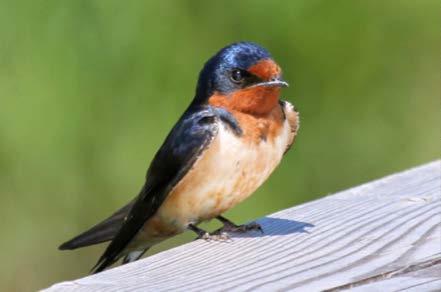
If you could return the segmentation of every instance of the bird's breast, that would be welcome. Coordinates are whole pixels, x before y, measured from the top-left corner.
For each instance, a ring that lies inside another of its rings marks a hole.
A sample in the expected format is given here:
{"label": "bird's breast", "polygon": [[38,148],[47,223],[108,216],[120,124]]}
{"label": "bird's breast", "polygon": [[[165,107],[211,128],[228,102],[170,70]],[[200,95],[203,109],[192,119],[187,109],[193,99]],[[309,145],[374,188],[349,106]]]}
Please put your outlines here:
{"label": "bird's breast", "polygon": [[248,197],[266,180],[280,162],[290,140],[291,130],[288,121],[281,116],[277,119],[270,120],[264,119],[256,119],[246,116],[236,116],[243,130],[243,135],[238,136],[225,125],[220,122],[218,133],[207,149],[203,153],[190,170],[174,188],[169,195],[152,220],[165,223],[165,225],[178,229],[185,229],[188,224],[210,219],[228,210]]}

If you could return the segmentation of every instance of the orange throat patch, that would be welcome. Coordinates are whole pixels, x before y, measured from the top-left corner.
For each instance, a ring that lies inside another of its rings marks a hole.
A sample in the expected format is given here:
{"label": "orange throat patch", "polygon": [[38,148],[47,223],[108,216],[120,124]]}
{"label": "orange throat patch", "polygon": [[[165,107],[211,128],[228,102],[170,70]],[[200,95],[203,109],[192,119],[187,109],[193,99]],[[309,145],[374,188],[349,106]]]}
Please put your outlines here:
{"label": "orange throat patch", "polygon": [[269,114],[278,104],[280,92],[280,88],[276,87],[271,87],[259,86],[257,87],[247,88],[239,90],[227,95],[225,95],[218,93],[213,94],[209,99],[208,103],[213,106],[226,108],[231,111],[239,111],[245,113],[257,115],[262,115]]}
{"label": "orange throat patch", "polygon": [[243,132],[243,138],[248,141],[256,144],[263,140],[273,141],[279,134],[283,126],[284,116],[283,111],[279,103],[279,98],[280,88],[268,87],[252,87],[254,88],[245,89],[235,92],[229,95],[215,94],[209,98],[209,104],[216,107],[222,107],[229,111],[237,120]]}

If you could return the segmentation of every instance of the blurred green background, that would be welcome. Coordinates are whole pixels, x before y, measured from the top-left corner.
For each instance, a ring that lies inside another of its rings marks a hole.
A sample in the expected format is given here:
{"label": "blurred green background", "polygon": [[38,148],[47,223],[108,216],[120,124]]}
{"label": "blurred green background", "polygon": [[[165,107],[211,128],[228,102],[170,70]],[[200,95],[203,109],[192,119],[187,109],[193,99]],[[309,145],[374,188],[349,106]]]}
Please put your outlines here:
{"label": "blurred green background", "polygon": [[[139,1],[45,0],[41,1],[0,1],[0,219],[2,262],[0,276],[0,291],[23,291],[43,288],[53,283],[86,275],[105,246],[99,246],[72,252],[61,252],[56,249],[59,244],[105,217],[136,195],[142,184],[146,168],[168,132],[193,97],[197,75],[205,61],[221,47],[238,40],[252,40],[267,48],[284,69],[284,75],[291,85],[282,95],[297,106],[301,113],[301,129],[295,146],[272,177],[250,199],[226,214],[237,222],[242,222],[438,158],[441,148],[440,79],[440,1],[327,1],[323,0],[277,1]],[[186,234],[163,244],[152,252],[157,252],[193,239],[194,235]]]}

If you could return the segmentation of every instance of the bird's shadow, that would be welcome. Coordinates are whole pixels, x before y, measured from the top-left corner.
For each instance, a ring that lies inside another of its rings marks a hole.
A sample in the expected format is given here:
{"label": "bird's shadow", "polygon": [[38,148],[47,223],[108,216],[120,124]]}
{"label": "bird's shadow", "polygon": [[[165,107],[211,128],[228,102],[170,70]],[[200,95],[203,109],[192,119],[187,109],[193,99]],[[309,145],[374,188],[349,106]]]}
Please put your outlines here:
{"label": "bird's shadow", "polygon": [[239,233],[231,233],[232,237],[253,237],[276,236],[280,236],[292,234],[297,233],[311,233],[306,229],[315,227],[316,226],[310,223],[286,219],[270,217],[264,217],[256,221],[261,227],[264,232],[256,231],[258,230],[237,234]]}

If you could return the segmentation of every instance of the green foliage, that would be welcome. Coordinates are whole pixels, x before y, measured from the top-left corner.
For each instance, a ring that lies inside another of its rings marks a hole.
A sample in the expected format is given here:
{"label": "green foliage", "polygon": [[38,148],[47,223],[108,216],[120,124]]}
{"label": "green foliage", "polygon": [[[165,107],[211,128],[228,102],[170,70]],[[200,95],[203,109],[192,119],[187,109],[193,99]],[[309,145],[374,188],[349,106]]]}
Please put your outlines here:
{"label": "green foliage", "polygon": [[[193,97],[197,75],[205,60],[224,45],[240,40],[256,41],[268,49],[284,69],[285,77],[291,85],[282,95],[297,106],[301,113],[301,129],[295,146],[268,182],[251,198],[227,214],[235,221],[242,222],[404,169],[439,157],[441,147],[440,134],[441,117],[440,112],[439,30],[440,22],[438,1],[335,1],[313,0],[285,1],[84,1],[0,1],[0,197],[2,266],[0,284],[1,291],[36,290],[54,282],[85,276],[104,246],[72,252],[56,251],[58,244],[100,220],[136,195],[142,184],[147,166],[168,132]],[[157,247],[158,251],[189,240],[193,235],[186,234]]]}

